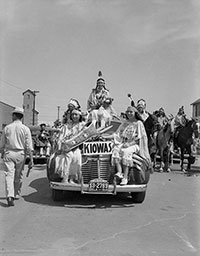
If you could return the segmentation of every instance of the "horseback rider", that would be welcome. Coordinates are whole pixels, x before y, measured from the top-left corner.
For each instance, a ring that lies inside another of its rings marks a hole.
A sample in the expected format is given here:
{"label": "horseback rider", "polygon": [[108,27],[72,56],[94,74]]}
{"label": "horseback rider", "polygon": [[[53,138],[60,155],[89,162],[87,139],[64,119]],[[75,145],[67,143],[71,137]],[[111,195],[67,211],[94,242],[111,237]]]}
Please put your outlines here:
{"label": "horseback rider", "polygon": [[150,155],[153,161],[155,153],[156,153],[156,141],[154,135],[154,134],[156,130],[157,121],[157,117],[154,112],[153,114],[149,113],[146,109],[146,101],[143,99],[141,99],[137,101],[137,107],[138,113],[140,116],[143,122],[147,136],[148,140],[148,147]]}
{"label": "horseback rider", "polygon": [[184,107],[182,105],[181,109],[180,107],[176,116],[175,117],[174,122],[174,126],[175,130],[177,128],[184,127],[186,124],[187,120],[186,115],[184,111]]}
{"label": "horseback rider", "polygon": [[158,111],[157,118],[158,116],[158,123],[160,127],[158,128],[161,128],[165,126],[169,120],[166,115],[164,109],[161,107]]}
{"label": "horseback rider", "polygon": [[93,88],[88,99],[87,104],[87,109],[89,112],[94,109],[99,109],[101,107],[104,100],[109,97],[109,91],[105,86],[105,80],[102,76],[102,72],[100,71],[99,70],[98,77],[96,85],[96,88]]}
{"label": "horseback rider", "polygon": [[177,150],[178,149],[177,144],[177,140],[180,129],[186,125],[187,121],[186,115],[184,111],[184,107],[182,106],[181,106],[178,111],[177,115],[175,116],[173,124],[174,126],[174,150]]}
{"label": "horseback rider", "polygon": [[153,112],[154,116],[155,115],[157,119],[157,121],[155,125],[155,130],[153,134],[154,139],[156,140],[158,133],[167,123],[169,120],[166,115],[164,110],[165,109],[161,107],[160,109]]}

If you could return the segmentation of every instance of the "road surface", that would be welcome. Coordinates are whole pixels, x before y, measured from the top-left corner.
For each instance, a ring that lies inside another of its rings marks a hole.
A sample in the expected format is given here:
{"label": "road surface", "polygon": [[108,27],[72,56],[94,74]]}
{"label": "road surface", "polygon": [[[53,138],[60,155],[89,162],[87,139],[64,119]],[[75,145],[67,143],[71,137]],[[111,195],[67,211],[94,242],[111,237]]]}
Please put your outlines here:
{"label": "road surface", "polygon": [[[46,176],[45,166],[35,166],[31,172],[29,177],[24,179],[22,194],[22,198],[15,202],[15,207],[7,207],[4,189],[4,174],[0,164],[0,215],[1,225],[0,254],[8,256],[19,255],[30,256],[34,255],[39,256],[102,256],[106,255],[113,256],[179,256],[200,255],[200,177],[198,172],[187,175],[180,172],[175,164],[171,173],[161,173],[155,172],[151,176],[145,200],[142,204],[133,204],[130,197],[126,197],[122,195],[116,196],[103,196],[72,194],[60,202],[54,202],[51,198],[51,193]],[[25,175],[27,170],[26,166]]]}

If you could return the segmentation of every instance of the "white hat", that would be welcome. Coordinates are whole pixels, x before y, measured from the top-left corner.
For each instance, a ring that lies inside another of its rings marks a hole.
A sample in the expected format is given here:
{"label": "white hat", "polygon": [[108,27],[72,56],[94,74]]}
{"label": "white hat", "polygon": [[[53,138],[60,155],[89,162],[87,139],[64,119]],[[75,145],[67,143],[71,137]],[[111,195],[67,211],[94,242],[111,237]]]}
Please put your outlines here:
{"label": "white hat", "polygon": [[137,108],[140,107],[145,108],[146,106],[146,101],[143,99],[141,99],[137,101]]}
{"label": "white hat", "polygon": [[24,109],[20,107],[16,107],[12,112],[12,114],[17,113],[23,115],[24,115]]}

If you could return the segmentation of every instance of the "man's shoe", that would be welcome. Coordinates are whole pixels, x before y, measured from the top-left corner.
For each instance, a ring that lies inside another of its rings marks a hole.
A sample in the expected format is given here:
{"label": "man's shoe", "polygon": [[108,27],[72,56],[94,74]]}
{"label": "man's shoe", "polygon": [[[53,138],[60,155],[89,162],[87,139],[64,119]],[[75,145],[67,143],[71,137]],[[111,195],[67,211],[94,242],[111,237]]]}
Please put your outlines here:
{"label": "man's shoe", "polygon": [[14,206],[14,198],[13,197],[9,197],[7,198],[8,206]]}

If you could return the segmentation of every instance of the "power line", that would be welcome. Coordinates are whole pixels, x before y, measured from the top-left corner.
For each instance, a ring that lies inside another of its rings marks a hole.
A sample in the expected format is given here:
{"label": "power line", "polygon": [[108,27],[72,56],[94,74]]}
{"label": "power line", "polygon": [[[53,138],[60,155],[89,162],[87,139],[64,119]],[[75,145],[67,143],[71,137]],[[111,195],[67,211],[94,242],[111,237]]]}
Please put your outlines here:
{"label": "power line", "polygon": [[[61,101],[65,101],[65,103],[63,103],[63,105],[66,104],[66,99],[63,98],[62,100],[59,96],[59,98],[55,98],[55,96],[53,95],[49,95],[42,93],[41,92],[39,97],[51,98],[55,100],[59,100],[61,103]],[[22,91],[23,93],[26,89],[20,87],[15,85],[14,85],[13,81],[12,83],[0,78],[1,81],[10,86]],[[49,108],[49,105],[46,105],[42,103],[42,104],[38,102],[37,103],[37,108],[39,107],[41,109]],[[60,107],[59,111],[63,111],[62,112],[66,111],[66,109],[62,107]],[[34,117],[33,120],[34,122]]]}
{"label": "power line", "polygon": [[26,90],[22,88],[17,86],[12,83],[9,82],[2,79],[0,79],[1,81],[11,86],[21,90]]}
{"label": "power line", "polygon": [[[0,80],[10,86],[18,89],[22,91],[23,93],[26,89],[20,87],[15,85],[12,83],[7,81],[0,78]],[[48,95],[43,93],[39,95],[41,96],[39,97],[46,97],[54,99],[57,99],[65,101],[67,100],[63,98],[62,100],[60,97],[56,98],[55,97],[54,95]]]}

